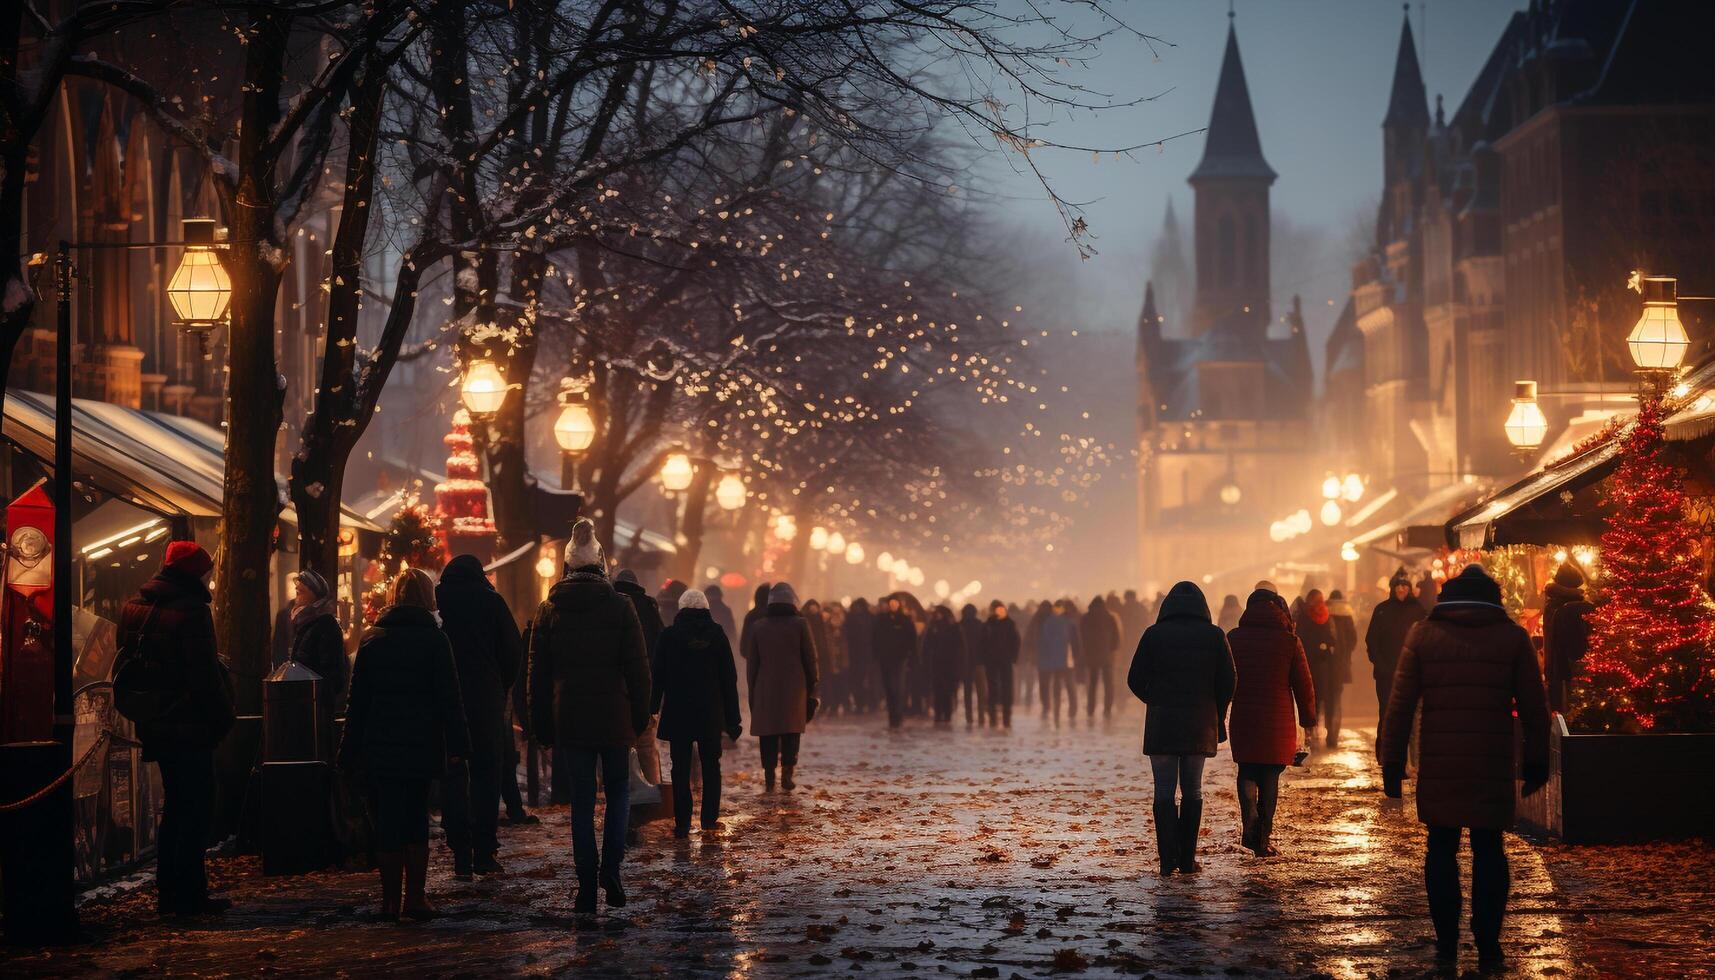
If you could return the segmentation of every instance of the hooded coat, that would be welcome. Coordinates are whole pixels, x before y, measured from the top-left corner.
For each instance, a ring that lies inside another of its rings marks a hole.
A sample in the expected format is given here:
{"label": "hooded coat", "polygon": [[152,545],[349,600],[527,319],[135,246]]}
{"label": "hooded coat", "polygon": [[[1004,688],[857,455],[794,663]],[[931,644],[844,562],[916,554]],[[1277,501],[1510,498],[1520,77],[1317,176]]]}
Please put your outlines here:
{"label": "hooded coat", "polygon": [[533,735],[547,743],[570,747],[628,747],[648,725],[652,688],[641,626],[633,602],[618,593],[599,570],[579,570],[555,584],[533,619],[528,669],[529,701]]}
{"label": "hooded coat", "polygon": [[1353,676],[1351,661],[1357,642],[1355,614],[1350,602],[1343,598],[1327,600],[1334,636],[1333,669],[1330,673],[1330,679],[1342,685],[1352,682]]}
{"label": "hooded coat", "polygon": [[1401,573],[1393,577],[1388,598],[1374,608],[1365,637],[1367,655],[1377,679],[1392,677],[1395,672],[1406,637],[1412,627],[1426,617],[1423,606],[1409,594],[1404,600],[1394,598],[1393,586],[1403,581],[1409,587],[1410,579]]}
{"label": "hooded coat", "polygon": [[933,685],[936,689],[953,690],[962,679],[968,654],[961,625],[950,618],[933,616],[923,634],[923,654],[928,662]]}
{"label": "hooded coat", "polygon": [[982,666],[980,655],[982,642],[983,622],[975,605],[967,603],[961,608],[959,623],[965,647],[966,663],[961,676],[968,679],[973,669]]}
{"label": "hooded coat", "polygon": [[875,616],[871,633],[873,659],[885,667],[895,668],[917,660],[919,639],[911,615],[903,610],[895,611],[885,609]]}
{"label": "hooded coat", "polygon": [[979,652],[980,659],[986,669],[992,671],[1008,670],[1018,660],[1021,644],[1021,637],[1015,621],[1010,615],[1004,618],[992,615],[983,624]]}
{"label": "hooded coat", "polygon": [[844,641],[847,653],[848,670],[861,677],[866,674],[873,657],[875,619],[866,600],[859,598],[854,600],[845,618],[843,625]]}
{"label": "hooded coat", "polygon": [[467,720],[474,731],[497,731],[504,714],[506,694],[517,681],[523,657],[523,638],[504,599],[491,585],[478,558],[464,553],[452,559],[443,570],[435,591],[442,629],[451,645]]}
{"label": "hooded coat", "polygon": [[808,623],[791,602],[769,603],[764,615],[753,622],[744,635],[742,653],[746,661],[752,732],[758,736],[802,733],[808,725],[808,700],[816,695],[819,676],[817,654]]}
{"label": "hooded coat", "polygon": [[[663,604],[656,597],[650,596],[642,586],[634,581],[619,580],[613,583],[614,590],[629,600],[637,613],[646,651],[652,655],[665,627],[662,612]],[[670,587],[662,591],[663,596],[669,596],[676,615],[679,595],[683,594],[683,587],[675,595]]]}
{"label": "hooded coat", "polygon": [[724,601],[723,590],[717,585],[712,585],[704,590],[709,606],[710,613],[714,621],[725,633],[729,643],[729,649],[736,648],[738,641],[737,623],[731,609]]}
{"label": "hooded coat", "polygon": [[1259,590],[1251,594],[1238,626],[1227,635],[1237,675],[1230,718],[1231,752],[1236,763],[1290,765],[1298,748],[1297,728],[1315,724],[1316,716],[1315,693],[1307,657],[1295,633],[1286,608],[1277,594]]}
{"label": "hooded coat", "polygon": [[1224,635],[1213,623],[1204,594],[1193,582],[1179,582],[1169,591],[1156,621],[1142,636],[1127,677],[1128,687],[1147,707],[1143,747],[1145,755],[1199,755],[1212,758],[1225,735],[1224,719],[1234,693],[1235,679],[1233,658]]}
{"label": "hooded coat", "polygon": [[654,653],[652,713],[659,713],[658,736],[662,741],[717,739],[724,733],[737,737],[742,730],[734,656],[725,634],[708,609],[681,608],[672,624],[664,630]]}
{"label": "hooded coat", "polygon": [[1121,640],[1121,624],[1101,597],[1093,599],[1079,626],[1082,652],[1087,666],[1104,670],[1111,665]]}
{"label": "hooded coat", "polygon": [[1421,701],[1420,747],[1416,794],[1419,819],[1429,826],[1508,829],[1515,816],[1514,710],[1523,736],[1523,769],[1546,774],[1548,762],[1548,718],[1543,685],[1530,637],[1500,606],[1482,602],[1442,601],[1425,621],[1412,630],[1402,651],[1378,740],[1377,754],[1385,769],[1404,770],[1413,717]]}
{"label": "hooded coat", "polygon": [[1318,688],[1323,689],[1338,686],[1336,628],[1332,613],[1325,603],[1320,605],[1322,622],[1316,622],[1316,609],[1307,601],[1300,606],[1295,620],[1295,631],[1310,664],[1312,675]]}
{"label": "hooded coat", "polygon": [[1562,566],[1545,589],[1542,625],[1545,678],[1552,709],[1565,711],[1569,682],[1578,672],[1588,649],[1590,626],[1586,617],[1596,608],[1585,598],[1582,573],[1569,564]]}
{"label": "hooded coat", "polygon": [[148,637],[156,655],[183,679],[185,697],[166,717],[136,728],[145,760],[154,761],[160,753],[213,749],[236,722],[234,703],[226,668],[218,657],[209,590],[200,578],[167,566],[140,588],[138,596],[127,601],[120,614],[119,647],[130,648],[153,607],[157,610]]}
{"label": "hooded coat", "polygon": [[443,774],[449,758],[469,754],[469,730],[459,690],[460,685],[451,645],[429,610],[418,606],[394,605],[385,610],[361,643],[353,667],[345,727],[337,759],[343,768],[359,767],[371,777],[429,779]]}

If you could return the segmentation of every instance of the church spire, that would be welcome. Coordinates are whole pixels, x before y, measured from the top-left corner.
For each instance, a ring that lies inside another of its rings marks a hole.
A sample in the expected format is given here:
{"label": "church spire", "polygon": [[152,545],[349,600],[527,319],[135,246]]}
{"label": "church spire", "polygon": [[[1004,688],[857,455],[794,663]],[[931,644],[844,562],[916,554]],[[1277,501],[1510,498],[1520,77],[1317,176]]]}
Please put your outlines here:
{"label": "church spire", "polygon": [[1271,181],[1277,176],[1263,156],[1234,27],[1230,20],[1224,56],[1206,137],[1205,151],[1201,161],[1190,177],[1192,181],[1210,178],[1250,178]]}
{"label": "church spire", "polygon": [[1399,42],[1389,104],[1383,123],[1384,128],[1427,129],[1430,122],[1426,89],[1422,77],[1410,23],[1408,6]]}

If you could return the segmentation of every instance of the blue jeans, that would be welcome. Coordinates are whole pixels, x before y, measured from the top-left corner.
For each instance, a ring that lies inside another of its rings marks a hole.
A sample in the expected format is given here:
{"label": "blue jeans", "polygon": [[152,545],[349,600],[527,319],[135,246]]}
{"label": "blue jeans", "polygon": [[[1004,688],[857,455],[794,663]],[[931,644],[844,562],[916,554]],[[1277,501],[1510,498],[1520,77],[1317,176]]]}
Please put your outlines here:
{"label": "blue jeans", "polygon": [[[572,746],[559,749],[558,759],[569,763],[571,783],[571,814],[574,860],[580,882],[594,882],[598,871],[617,874],[622,863],[629,817],[629,746]],[[597,765],[601,769],[603,794],[606,804],[601,852],[597,852],[594,823]]]}
{"label": "blue jeans", "polygon": [[1201,803],[1201,783],[1206,757],[1198,755],[1150,755],[1155,787],[1154,799],[1171,804],[1175,797],[1175,785],[1177,782],[1181,803]]}

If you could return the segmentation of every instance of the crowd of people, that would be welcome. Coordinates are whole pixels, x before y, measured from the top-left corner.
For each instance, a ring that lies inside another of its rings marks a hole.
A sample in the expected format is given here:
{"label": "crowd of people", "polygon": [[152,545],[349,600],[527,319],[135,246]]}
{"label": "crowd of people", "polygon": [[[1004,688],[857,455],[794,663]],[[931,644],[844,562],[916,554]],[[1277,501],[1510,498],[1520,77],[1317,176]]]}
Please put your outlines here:
{"label": "crowd of people", "polygon": [[[966,727],[1011,728],[1013,703],[1035,701],[1044,723],[1112,715],[1120,649],[1134,649],[1124,681],[1146,710],[1142,743],[1154,781],[1153,823],[1161,875],[1197,874],[1204,764],[1226,743],[1235,763],[1243,847],[1260,859],[1279,855],[1271,837],[1285,769],[1303,763],[1316,744],[1340,745],[1343,692],[1362,644],[1381,709],[1376,748],[1385,795],[1400,797],[1408,759],[1417,760],[1417,814],[1428,829],[1425,883],[1440,956],[1456,957],[1461,902],[1456,853],[1466,832],[1473,852],[1472,929],[1482,959],[1495,963],[1508,883],[1500,832],[1512,824],[1516,778],[1527,796],[1546,782],[1547,710],[1560,708],[1588,635],[1582,577],[1571,564],[1559,570],[1544,599],[1542,660],[1529,634],[1507,615],[1498,586],[1475,564],[1443,584],[1398,572],[1374,606],[1308,586],[1290,602],[1268,580],[1212,609],[1200,586],[1186,580],[1148,603],[1134,593],[1011,604],[923,606],[913,594],[802,603],[791,583],[762,584],[739,619],[715,585],[699,591],[673,581],[651,595],[631,572],[613,570],[588,521],[579,521],[567,546],[564,573],[523,627],[473,555],[455,556],[438,576],[407,568],[388,583],[388,603],[349,659],[326,579],[309,570],[296,575],[285,655],[323,676],[328,726],[342,709],[345,726],[334,759],[364,790],[383,920],[434,918],[425,887],[436,786],[445,840],[458,878],[500,873],[499,810],[512,822],[534,822],[518,800],[516,730],[550,749],[556,797],[569,801],[579,914],[626,905],[622,868],[631,828],[632,760],[647,783],[662,784],[658,742],[666,742],[675,837],[690,835],[694,810],[704,833],[721,833],[721,755],[748,731],[757,741],[766,792],[794,790],[803,735],[818,715],[883,716],[890,730],[916,715],[948,727],[962,710]],[[194,542],[173,543],[158,574],[123,610],[120,658],[162,662],[183,685],[174,700],[136,725],[146,758],[159,763],[165,792],[158,861],[158,904],[164,914],[222,912],[230,903],[209,894],[203,861],[213,793],[213,750],[234,722],[231,688],[215,646],[207,583],[213,562]],[[1524,733],[1522,765],[1514,766],[1514,713]],[[598,791],[607,806],[599,840],[595,825]]]}

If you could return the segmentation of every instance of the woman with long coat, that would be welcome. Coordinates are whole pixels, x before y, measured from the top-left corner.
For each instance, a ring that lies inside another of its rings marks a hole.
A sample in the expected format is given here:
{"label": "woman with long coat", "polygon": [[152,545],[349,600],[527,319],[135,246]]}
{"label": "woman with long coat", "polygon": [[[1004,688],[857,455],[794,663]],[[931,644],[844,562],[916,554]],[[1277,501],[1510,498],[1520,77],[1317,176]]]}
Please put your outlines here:
{"label": "woman with long coat", "polygon": [[1308,660],[1317,697],[1317,715],[1330,733],[1338,729],[1338,685],[1334,682],[1336,662],[1336,647],[1335,627],[1324,595],[1320,590],[1312,589],[1303,599],[1294,623],[1295,628]]}
{"label": "woman with long coat", "polygon": [[1324,710],[1324,722],[1327,728],[1325,745],[1329,748],[1337,747],[1343,712],[1343,688],[1352,681],[1352,658],[1358,642],[1355,610],[1339,589],[1330,593],[1327,603],[1334,639],[1333,661],[1327,672],[1328,690],[1318,687],[1317,694],[1331,710]]}
{"label": "woman with long coat", "polygon": [[962,669],[967,656],[962,630],[954,619],[951,609],[943,604],[933,608],[923,639],[924,658],[927,662],[931,680],[933,719],[937,725],[950,724],[961,679]]}
{"label": "woman with long coat", "polygon": [[[1143,633],[1128,675],[1128,687],[1147,706],[1143,751],[1150,758],[1155,785],[1154,814],[1162,876],[1200,871],[1196,851],[1202,808],[1201,779],[1206,760],[1216,754],[1218,744],[1226,739],[1224,720],[1234,692],[1234,662],[1225,637],[1213,623],[1207,602],[1198,585],[1184,580],[1170,589],[1155,623]],[[1175,806],[1176,785],[1183,801]]]}
{"label": "woman with long coat", "polygon": [[705,831],[718,830],[722,780],[720,764],[723,732],[736,741],[742,732],[734,657],[723,628],[713,619],[705,593],[689,589],[680,596],[675,621],[663,631],[654,654],[652,712],[659,715],[657,738],[669,743],[676,837],[689,837],[692,804],[690,779],[692,751],[699,757],[702,775],[701,827]]}
{"label": "woman with long coat", "polygon": [[801,737],[811,717],[818,684],[818,661],[809,623],[798,613],[796,593],[789,584],[782,582],[771,586],[765,615],[755,620],[744,635],[742,653],[746,661],[752,730],[759,738],[766,790],[774,789],[776,765],[781,766],[781,786],[792,791]]}
{"label": "woman with long coat", "polygon": [[[393,579],[388,591],[390,603],[360,646],[353,666],[349,704],[339,758],[341,767],[359,770],[367,785],[382,885],[381,918],[394,922],[401,914],[421,921],[437,915],[424,894],[428,856],[429,784],[444,773],[448,765],[468,755],[468,732],[451,645],[434,618],[434,584],[425,571],[408,568]],[[401,899],[400,871],[404,873],[404,893]]]}
{"label": "woman with long coat", "polygon": [[1309,730],[1315,723],[1315,692],[1307,657],[1294,631],[1284,600],[1273,591],[1259,589],[1251,594],[1238,626],[1227,635],[1237,675],[1230,720],[1231,751],[1238,768],[1237,784],[1244,845],[1260,858],[1277,854],[1270,841],[1281,773],[1294,761],[1298,745],[1298,726]]}
{"label": "woman with long coat", "polygon": [[313,570],[306,569],[292,575],[293,599],[290,611],[291,640],[287,659],[301,664],[318,674],[322,681],[318,706],[321,745],[325,751],[333,746],[334,720],[343,708],[350,671],[343,630],[337,618],[337,599],[325,578]]}

